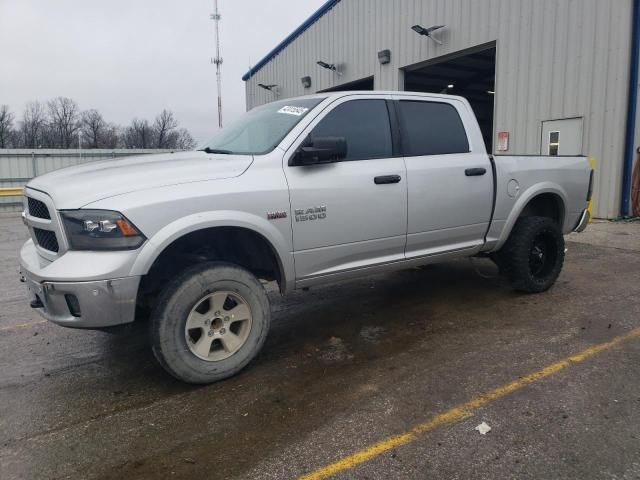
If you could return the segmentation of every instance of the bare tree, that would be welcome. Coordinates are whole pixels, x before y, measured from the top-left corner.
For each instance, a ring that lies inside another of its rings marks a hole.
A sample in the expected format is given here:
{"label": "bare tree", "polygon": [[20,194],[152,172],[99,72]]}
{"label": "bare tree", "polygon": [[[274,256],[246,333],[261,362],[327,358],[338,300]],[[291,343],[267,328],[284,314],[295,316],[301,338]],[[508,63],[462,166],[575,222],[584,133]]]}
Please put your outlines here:
{"label": "bare tree", "polygon": [[178,125],[178,123],[175,119],[172,112],[165,109],[156,117],[153,126],[154,139],[156,148],[173,148],[168,145],[168,140],[172,132]]}
{"label": "bare tree", "polygon": [[23,114],[23,118],[21,123],[20,130],[21,143],[24,148],[38,148],[43,140],[46,126],[46,117],[43,105],[37,101],[27,103]]}
{"label": "bare tree", "polygon": [[125,147],[122,137],[123,136],[121,127],[114,124],[107,124],[103,134],[102,143],[101,148],[107,148],[112,149]]}
{"label": "bare tree", "polygon": [[81,113],[80,120],[80,126],[82,134],[88,148],[101,148],[104,146],[106,133],[109,127],[107,123],[99,112],[94,109],[90,109]]}
{"label": "bare tree", "polygon": [[12,112],[10,112],[8,105],[0,105],[0,148],[7,148],[12,143],[14,135],[13,125],[14,121],[14,116]]}
{"label": "bare tree", "polygon": [[191,150],[196,147],[197,143],[188,131],[188,130],[184,128],[177,129],[177,137],[173,148],[184,150]]}
{"label": "bare tree", "polygon": [[49,122],[52,133],[55,146],[63,148],[70,148],[74,143],[74,138],[79,128],[78,115],[78,107],[75,101],[66,97],[58,97],[48,102],[49,118]]}
{"label": "bare tree", "polygon": [[190,134],[185,128],[179,128],[181,129],[174,130],[170,132],[165,143],[165,148],[180,150],[192,150],[196,146],[196,142]]}
{"label": "bare tree", "polygon": [[153,143],[153,129],[148,120],[144,120],[134,119],[129,127],[127,127],[124,133],[124,142],[127,148],[151,148]]}
{"label": "bare tree", "polygon": [[87,148],[110,148],[112,149],[124,146],[121,137],[123,134],[120,127],[114,124],[105,121],[101,113],[94,109],[90,109],[81,113],[80,120],[81,130],[85,139],[87,139]]}
{"label": "bare tree", "polygon": [[143,149],[156,148],[189,150],[195,148],[196,142],[185,128],[178,128],[179,124],[171,111],[164,109],[157,115],[152,123],[145,119],[135,119],[125,128],[107,122],[98,110],[92,109],[80,112],[76,101],[66,97],[57,97],[44,105],[37,101],[31,102],[26,105],[21,121],[17,123],[19,128],[14,128],[14,116],[6,105],[0,105],[0,149],[12,146],[19,148],[74,148],[77,144],[76,136],[81,132],[85,140],[83,145],[87,148],[138,148]]}

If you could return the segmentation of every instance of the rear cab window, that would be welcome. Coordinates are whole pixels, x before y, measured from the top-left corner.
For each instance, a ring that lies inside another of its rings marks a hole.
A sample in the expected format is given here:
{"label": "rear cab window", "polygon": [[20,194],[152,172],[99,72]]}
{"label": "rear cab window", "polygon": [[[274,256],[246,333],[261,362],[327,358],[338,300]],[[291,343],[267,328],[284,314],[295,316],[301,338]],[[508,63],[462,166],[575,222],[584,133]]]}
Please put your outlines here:
{"label": "rear cab window", "polygon": [[423,156],[468,153],[470,152],[469,141],[463,122],[456,108],[448,103],[433,101],[409,100],[401,100],[397,102],[399,118],[401,127],[402,147],[405,156]]}

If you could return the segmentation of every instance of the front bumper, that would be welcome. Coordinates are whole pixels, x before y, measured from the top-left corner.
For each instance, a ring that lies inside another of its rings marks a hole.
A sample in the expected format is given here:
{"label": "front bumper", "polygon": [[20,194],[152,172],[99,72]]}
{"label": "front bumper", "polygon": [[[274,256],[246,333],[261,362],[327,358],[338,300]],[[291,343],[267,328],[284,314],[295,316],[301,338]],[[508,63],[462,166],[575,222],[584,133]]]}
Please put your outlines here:
{"label": "front bumper", "polygon": [[32,297],[32,306],[46,319],[63,326],[77,328],[102,328],[134,322],[137,293],[140,280],[140,276],[133,276],[87,281],[64,281],[50,280],[43,276],[43,269],[33,262],[35,246],[31,242],[27,242],[21,251],[20,268],[21,280],[27,285]]}
{"label": "front bumper", "polygon": [[589,211],[585,209],[580,217],[580,218],[573,231],[579,233],[584,231],[587,227],[591,219],[591,215]]}

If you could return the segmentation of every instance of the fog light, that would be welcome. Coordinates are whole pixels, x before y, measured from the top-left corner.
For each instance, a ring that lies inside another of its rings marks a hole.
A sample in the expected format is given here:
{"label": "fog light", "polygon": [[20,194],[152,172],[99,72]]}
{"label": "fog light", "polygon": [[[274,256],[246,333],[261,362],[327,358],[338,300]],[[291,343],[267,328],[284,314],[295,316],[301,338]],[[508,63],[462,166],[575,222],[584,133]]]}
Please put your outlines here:
{"label": "fog light", "polygon": [[80,317],[81,316],[81,312],[79,302],[76,296],[72,294],[65,294],[65,299],[69,310],[72,316],[76,317]]}

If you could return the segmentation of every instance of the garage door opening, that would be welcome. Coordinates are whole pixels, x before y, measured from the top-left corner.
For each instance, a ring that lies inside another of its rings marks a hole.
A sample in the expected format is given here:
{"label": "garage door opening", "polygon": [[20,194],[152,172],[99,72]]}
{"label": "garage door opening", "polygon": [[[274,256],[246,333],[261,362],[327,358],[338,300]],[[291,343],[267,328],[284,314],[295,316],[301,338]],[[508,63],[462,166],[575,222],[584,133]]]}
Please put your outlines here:
{"label": "garage door opening", "polygon": [[442,93],[463,96],[469,101],[479,122],[482,133],[488,152],[493,152],[494,126],[495,71],[496,49],[494,44],[489,47],[485,46],[480,48],[458,53],[453,57],[432,61],[427,64],[423,64],[406,68],[404,76],[405,90],[409,91],[431,93]]}
{"label": "garage door opening", "polygon": [[318,93],[325,92],[351,91],[365,90],[366,91],[374,89],[374,77],[368,77],[366,78],[347,83],[339,85],[335,87],[318,91]]}

